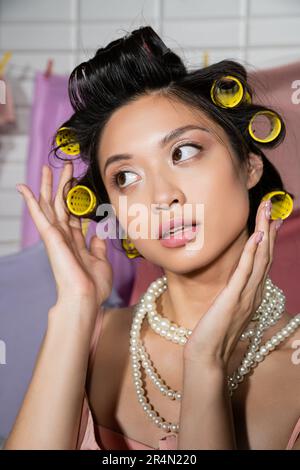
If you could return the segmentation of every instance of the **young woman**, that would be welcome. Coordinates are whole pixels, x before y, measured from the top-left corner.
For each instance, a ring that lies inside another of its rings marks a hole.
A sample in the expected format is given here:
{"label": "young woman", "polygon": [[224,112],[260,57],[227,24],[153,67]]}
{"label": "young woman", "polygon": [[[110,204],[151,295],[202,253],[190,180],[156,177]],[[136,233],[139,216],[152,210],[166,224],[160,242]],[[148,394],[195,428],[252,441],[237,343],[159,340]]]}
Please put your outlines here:
{"label": "young woman", "polygon": [[[75,132],[81,158],[88,164],[86,174],[75,183],[85,185],[95,193],[98,204],[111,202],[122,227],[129,227],[134,216],[120,203],[125,197],[128,209],[138,203],[147,209],[140,222],[145,225],[155,213],[160,219],[143,239],[136,237],[134,244],[141,256],[163,268],[165,276],[152,285],[138,304],[124,308],[103,308],[112,288],[112,269],[107,259],[105,240],[94,235],[88,248],[82,234],[80,218],[66,210],[66,192],[72,187],[73,166],[70,160],[64,165],[56,195],[52,197],[52,171],[44,165],[39,200],[24,183],[19,187],[46,247],[57,285],[57,303],[49,310],[48,325],[29,387],[5,448],[16,449],[300,449],[300,378],[298,361],[293,360],[296,341],[300,339],[299,316],[293,317],[285,310],[283,293],[268,278],[279,225],[262,196],[284,188],[280,177],[261,149],[279,143],[284,136],[284,125],[274,140],[259,142],[249,131],[249,120],[264,107],[250,103],[252,95],[245,69],[236,62],[226,61],[188,72],[179,57],[167,48],[151,27],[142,27],[98,50],[93,58],[75,68],[69,80],[69,95],[75,112],[63,126]],[[243,93],[236,106],[218,100],[211,86],[222,76],[230,77]],[[200,203],[204,209],[199,221],[194,213],[183,228],[176,226],[181,209],[188,205],[194,209]],[[162,214],[168,214],[179,231],[167,238]],[[188,249],[199,233],[204,234],[201,249]],[[89,217],[98,221],[94,211]]]}

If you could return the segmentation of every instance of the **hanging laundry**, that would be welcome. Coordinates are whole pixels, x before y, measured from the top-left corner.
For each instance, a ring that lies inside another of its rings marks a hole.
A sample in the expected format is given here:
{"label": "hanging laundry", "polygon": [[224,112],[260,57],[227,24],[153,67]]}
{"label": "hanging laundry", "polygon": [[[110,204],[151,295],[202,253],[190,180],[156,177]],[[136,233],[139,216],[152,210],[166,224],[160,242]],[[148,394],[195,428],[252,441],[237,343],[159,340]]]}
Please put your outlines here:
{"label": "hanging laundry", "polygon": [[6,66],[11,56],[11,52],[6,52],[0,61],[0,128],[3,133],[6,127],[16,122],[15,110],[12,89],[11,85],[9,81],[5,75]]}

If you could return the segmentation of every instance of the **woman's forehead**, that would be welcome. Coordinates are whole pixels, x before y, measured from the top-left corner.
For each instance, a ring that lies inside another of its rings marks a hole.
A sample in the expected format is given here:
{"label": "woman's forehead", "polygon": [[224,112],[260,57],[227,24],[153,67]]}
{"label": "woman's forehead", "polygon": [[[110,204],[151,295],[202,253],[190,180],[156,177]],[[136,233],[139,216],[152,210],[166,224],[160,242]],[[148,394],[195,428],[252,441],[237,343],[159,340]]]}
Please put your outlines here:
{"label": "woman's forehead", "polygon": [[216,123],[210,119],[200,110],[196,110],[187,104],[175,99],[161,95],[146,95],[117,109],[112,115],[104,127],[101,135],[101,139],[99,143],[99,152],[102,159],[108,158],[109,154],[127,151],[127,147],[135,147],[139,145],[151,145],[155,146],[161,139],[165,135],[174,129],[192,124],[202,126],[208,129],[214,137],[222,136],[220,133],[225,135]]}

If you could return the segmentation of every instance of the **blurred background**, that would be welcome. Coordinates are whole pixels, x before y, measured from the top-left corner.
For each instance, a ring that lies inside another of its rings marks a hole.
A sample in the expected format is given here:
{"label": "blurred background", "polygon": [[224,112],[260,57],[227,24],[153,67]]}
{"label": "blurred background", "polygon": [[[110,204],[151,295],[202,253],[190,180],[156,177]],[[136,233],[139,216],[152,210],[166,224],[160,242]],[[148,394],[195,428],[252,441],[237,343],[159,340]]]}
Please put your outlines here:
{"label": "blurred background", "polygon": [[[257,99],[279,111],[287,124],[287,138],[280,147],[266,154],[279,171],[288,190],[295,195],[294,211],[281,228],[272,269],[272,279],[286,292],[288,309],[292,315],[300,311],[297,280],[300,274],[300,175],[299,138],[300,99],[291,97],[300,85],[300,0],[42,0],[0,0],[0,79],[5,85],[5,103],[0,99],[0,371],[0,436],[6,438],[26,388],[42,336],[45,330],[48,309],[55,301],[55,291],[52,275],[42,243],[15,187],[16,183],[27,183],[38,194],[42,165],[49,162],[50,138],[71,112],[67,94],[67,78],[76,65],[92,57],[98,48],[140,26],[151,25],[162,38],[166,44],[181,56],[188,68],[200,67],[225,59],[238,60],[246,67],[257,93]],[[159,268],[139,259],[129,261],[121,251],[109,244],[109,256],[114,268],[114,287],[108,304],[122,306],[134,303],[147,286],[160,272]],[[89,224],[87,237],[94,233],[95,225]]]}

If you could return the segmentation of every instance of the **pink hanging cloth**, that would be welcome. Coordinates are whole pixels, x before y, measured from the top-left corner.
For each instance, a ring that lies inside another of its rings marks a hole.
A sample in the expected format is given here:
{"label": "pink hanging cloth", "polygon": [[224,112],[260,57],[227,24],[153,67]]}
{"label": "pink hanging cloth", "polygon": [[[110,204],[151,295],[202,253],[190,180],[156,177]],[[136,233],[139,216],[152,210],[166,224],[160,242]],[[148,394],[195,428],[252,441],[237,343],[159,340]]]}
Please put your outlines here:
{"label": "pink hanging cloth", "polygon": [[15,110],[12,89],[9,81],[5,76],[5,68],[7,63],[11,56],[12,53],[6,52],[0,62],[0,126],[2,133],[6,127],[16,122]]}

